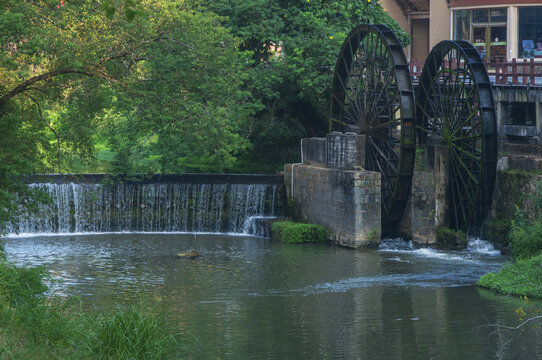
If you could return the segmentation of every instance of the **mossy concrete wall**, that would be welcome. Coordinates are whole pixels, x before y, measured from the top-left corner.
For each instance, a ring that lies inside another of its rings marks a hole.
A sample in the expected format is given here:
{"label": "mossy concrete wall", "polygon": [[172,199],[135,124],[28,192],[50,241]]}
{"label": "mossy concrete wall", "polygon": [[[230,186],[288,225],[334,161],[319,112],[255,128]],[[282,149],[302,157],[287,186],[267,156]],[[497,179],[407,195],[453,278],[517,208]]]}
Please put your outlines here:
{"label": "mossy concrete wall", "polygon": [[436,207],[435,190],[435,174],[431,171],[414,171],[412,181],[411,194],[407,202],[405,212],[398,228],[405,238],[411,238],[415,243],[422,244],[432,244],[436,243],[436,223],[437,223],[435,207]]}
{"label": "mossy concrete wall", "polygon": [[285,183],[289,198],[293,200],[300,209],[301,215],[311,222],[322,225],[331,233],[331,237],[340,244],[354,247],[367,246],[375,246],[379,244],[381,231],[381,206],[380,197],[381,185],[380,173],[364,170],[346,170],[334,169],[302,164],[285,164]]}
{"label": "mossy concrete wall", "polygon": [[364,162],[365,137],[350,133],[345,134],[335,132],[323,138],[303,139],[302,145],[303,163],[299,164],[285,164],[284,179],[288,198],[294,202],[299,210],[301,216],[313,223],[323,225],[328,231],[333,239],[340,244],[353,247],[370,246],[375,246],[379,244],[381,235],[381,177],[380,173],[362,169]]}
{"label": "mossy concrete wall", "polygon": [[509,219],[513,218],[517,210],[521,210],[529,219],[538,211],[537,207],[542,206],[542,173],[538,171],[523,170],[515,168],[501,168],[497,174],[497,178],[493,198],[492,206],[490,214],[490,219],[500,218]]}

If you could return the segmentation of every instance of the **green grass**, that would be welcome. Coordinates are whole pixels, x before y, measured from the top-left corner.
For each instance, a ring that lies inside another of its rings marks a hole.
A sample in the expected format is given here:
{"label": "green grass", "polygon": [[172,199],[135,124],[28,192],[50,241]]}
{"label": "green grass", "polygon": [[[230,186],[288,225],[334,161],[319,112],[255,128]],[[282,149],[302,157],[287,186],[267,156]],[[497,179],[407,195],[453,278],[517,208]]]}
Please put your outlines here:
{"label": "green grass", "polygon": [[144,310],[134,306],[109,314],[84,313],[80,311],[80,304],[77,299],[70,299],[47,296],[48,287],[44,284],[48,279],[47,271],[43,267],[27,268],[13,266],[2,258],[0,262],[0,359],[98,359],[134,360],[143,359],[153,360],[175,358],[183,349],[172,334],[171,328],[164,313]]}
{"label": "green grass", "polygon": [[287,243],[291,244],[296,243],[303,243],[314,242],[323,243],[327,240],[326,232],[323,226],[319,225],[301,223],[297,223],[289,221],[282,221],[278,222],[274,222],[271,226],[272,235],[274,239],[278,239],[283,243]]}
{"label": "green grass", "polygon": [[490,273],[481,277],[477,284],[482,287],[496,291],[503,294],[507,294],[524,296],[542,298],[542,254],[534,257],[507,264],[503,267],[499,273]]}
{"label": "green grass", "polygon": [[101,315],[93,325],[94,332],[87,343],[90,347],[90,352],[96,359],[109,359],[158,360],[164,358],[176,343],[174,337],[168,333],[163,316],[165,315],[158,313],[145,313],[133,306],[109,316]]}

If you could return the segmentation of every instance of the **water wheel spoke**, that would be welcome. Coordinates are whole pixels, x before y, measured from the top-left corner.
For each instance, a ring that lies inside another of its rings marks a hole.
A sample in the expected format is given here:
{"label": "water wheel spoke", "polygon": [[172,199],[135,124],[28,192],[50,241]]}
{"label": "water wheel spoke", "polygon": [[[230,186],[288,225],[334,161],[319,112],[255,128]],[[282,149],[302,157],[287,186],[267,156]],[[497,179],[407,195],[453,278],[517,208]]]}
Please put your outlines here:
{"label": "water wheel spoke", "polygon": [[482,138],[480,134],[472,134],[472,130],[470,129],[468,134],[461,136],[457,137],[457,136],[452,138],[451,141],[455,143],[458,142],[462,142],[466,140],[478,139]]}
{"label": "water wheel spoke", "polygon": [[[338,100],[340,105],[341,109],[348,113],[351,117],[352,121],[356,121],[361,117],[361,113],[359,109],[355,107],[352,106],[348,107],[347,105],[355,103],[355,101],[351,98],[349,93],[348,92],[344,92],[344,96],[348,98],[348,102],[346,103],[345,104],[344,100],[340,102],[336,94],[331,95]],[[346,109],[350,108],[354,110],[357,110],[357,114],[354,114],[350,111]],[[340,83],[344,86],[342,79],[341,80],[339,76]]]}
{"label": "water wheel spoke", "polygon": [[[475,185],[469,183],[471,182],[466,182],[460,170],[459,170],[455,161],[451,161],[452,173],[452,178],[460,179],[460,182],[456,181],[450,182],[453,190],[454,186],[457,191],[457,196],[459,199],[459,207],[463,214],[463,218],[465,223],[467,222],[469,217],[465,211],[467,209],[470,211],[476,204],[477,195],[477,191],[478,187]],[[457,210],[457,202],[455,202],[454,206]]]}
{"label": "water wheel spoke", "polygon": [[[368,170],[378,171],[382,174],[381,186],[382,220],[390,224],[399,221],[398,214],[402,213],[403,201],[396,201],[397,197],[405,199],[410,191],[410,179],[407,186],[397,186],[398,181],[405,181],[405,174],[413,173],[414,148],[408,145],[415,143],[414,131],[403,132],[403,104],[409,103],[406,98],[410,97],[410,103],[415,104],[409,75],[407,81],[398,82],[398,75],[404,76],[404,69],[408,69],[406,58],[400,50],[401,44],[391,31],[386,31],[384,25],[371,25],[361,24],[351,31],[341,49],[333,79],[330,115],[330,129],[335,128],[339,129],[346,124],[357,124],[361,133],[366,134],[365,163]],[[402,170],[402,176],[398,177],[398,169]]]}
{"label": "water wheel spoke", "polygon": [[[379,127],[380,123],[379,120],[383,118],[388,119],[394,119],[389,122],[385,122],[387,123],[396,122],[401,119],[396,119],[396,115],[400,110],[400,104],[396,103],[393,103],[393,101],[398,99],[390,99],[388,102],[382,105],[379,105],[376,107],[381,109],[371,117],[369,123],[369,128]],[[383,112],[388,111],[385,113]],[[391,112],[390,110],[391,107]]]}
{"label": "water wheel spoke", "polygon": [[[382,151],[381,147],[377,146],[373,139],[369,136],[367,139],[368,142],[373,148],[379,156],[378,159],[382,159],[392,170],[394,174],[398,172],[396,167],[386,154]],[[384,168],[380,167],[381,172],[385,175],[386,175],[390,172],[387,171],[382,171],[382,169]],[[377,162],[380,164],[380,161]]]}
{"label": "water wheel spoke", "polygon": [[[427,59],[421,75],[417,95],[416,129],[423,143],[436,141],[439,146],[447,146],[449,178],[447,191],[450,197],[450,208],[449,221],[456,228],[466,229],[477,221],[481,221],[489,208],[488,203],[492,196],[495,178],[497,154],[496,144],[494,103],[491,92],[487,93],[488,76],[485,68],[475,65],[482,60],[473,58],[477,53],[472,44],[462,41],[442,41],[433,48]],[[483,189],[485,195],[479,217],[477,206]],[[482,109],[484,109],[484,118],[482,122]]]}
{"label": "water wheel spoke", "polygon": [[452,158],[458,161],[457,162],[463,171],[468,175],[469,179],[473,181],[473,183],[477,184],[478,186],[479,181],[478,179],[473,172],[465,163],[462,159],[461,157],[456,156]]}
{"label": "water wheel spoke", "polygon": [[[396,128],[401,125],[401,123],[400,119],[394,119],[392,120],[376,124],[372,124],[371,128],[374,129],[389,129]],[[395,114],[400,108],[398,107],[393,110],[392,114]]]}
{"label": "water wheel spoke", "polygon": [[[462,102],[459,104],[462,105],[456,107],[456,111],[454,113],[454,119],[458,120],[451,125],[451,129],[459,129],[467,124],[471,123],[473,118],[477,114],[477,109],[473,109],[470,101],[472,96],[475,95],[475,88],[472,87],[469,91],[466,97],[457,100]],[[464,111],[468,111],[469,115],[462,120]]]}
{"label": "water wheel spoke", "polygon": [[[392,84],[388,82],[391,80],[393,84],[394,78],[393,74],[389,74],[385,81],[382,85],[379,93],[378,94],[375,99],[373,99],[372,105],[368,112],[369,116],[369,119],[376,119],[382,112],[383,108],[378,112],[376,112],[379,107],[380,100],[386,91],[390,89]],[[389,94],[385,97],[388,99],[387,103],[389,104],[392,100],[389,100]],[[395,90],[395,94],[397,94],[397,90]]]}
{"label": "water wheel spoke", "polygon": [[[351,119],[355,121],[357,117],[353,114],[351,113],[349,109],[351,107],[346,106],[343,104],[341,104],[341,111],[343,111],[349,115]],[[347,122],[343,121],[333,117],[330,118],[334,121],[344,125],[347,125]],[[338,103],[342,103],[343,102],[339,100],[335,94],[332,94],[332,96]],[[340,113],[339,116],[341,115]]]}
{"label": "water wheel spoke", "polygon": [[[463,199],[462,195],[463,191],[462,190],[457,182],[452,182],[451,187],[451,208],[456,211],[452,211],[456,221],[456,224],[459,224],[458,216],[462,214],[463,222],[466,222],[467,218],[465,212],[465,208]],[[458,213],[457,209],[461,209],[461,214]]]}

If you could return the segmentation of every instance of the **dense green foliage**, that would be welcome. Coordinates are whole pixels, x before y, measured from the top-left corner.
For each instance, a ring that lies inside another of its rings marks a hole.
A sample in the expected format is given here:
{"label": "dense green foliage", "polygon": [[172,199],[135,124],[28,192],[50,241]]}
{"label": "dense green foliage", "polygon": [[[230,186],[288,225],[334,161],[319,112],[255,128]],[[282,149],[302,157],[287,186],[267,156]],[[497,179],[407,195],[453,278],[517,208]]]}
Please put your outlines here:
{"label": "dense green foliage", "polygon": [[323,226],[303,223],[297,223],[289,221],[282,221],[278,222],[274,222],[271,226],[272,237],[279,240],[283,243],[293,244],[296,243],[300,243],[317,242],[322,243],[327,240],[326,232]]}
{"label": "dense green foliage", "polygon": [[463,231],[459,230],[456,231],[444,226],[441,226],[436,229],[436,241],[438,245],[445,246],[449,247],[453,249],[458,249],[466,247],[467,243],[467,239],[466,235]]}
{"label": "dense green foliage", "polygon": [[48,288],[44,281],[50,281],[44,268],[26,268],[16,267],[1,259],[0,267],[0,359],[7,359],[162,359],[179,351],[179,346],[169,332],[165,317],[157,313],[143,311],[132,307],[110,315],[93,315],[81,313],[78,309],[76,300],[64,299],[47,296]]}
{"label": "dense green foliage", "polygon": [[[493,225],[488,227],[508,233],[506,241],[512,252],[512,257],[515,262],[505,265],[499,273],[491,273],[484,275],[477,284],[504,294],[511,294],[525,296],[542,297],[542,191],[538,190],[535,194],[531,195],[533,203],[533,211],[527,216],[525,212],[516,205],[516,211],[513,219],[509,220],[498,219],[493,221]],[[541,184],[538,184],[538,189],[541,189]]]}
{"label": "dense green foliage", "polygon": [[[0,228],[8,213],[14,213],[13,194],[21,191],[22,187],[14,183],[14,177],[22,174],[62,172],[161,173],[204,172],[275,172],[284,162],[297,158],[300,137],[324,134],[327,128],[329,88],[334,65],[343,40],[349,31],[360,22],[386,23],[394,28],[406,45],[408,37],[375,1],[355,0],[338,1],[184,0],[105,0],[100,2],[80,0],[0,0],[0,119]],[[281,52],[271,52],[273,45],[281,48]],[[26,194],[19,194],[18,200],[24,203]]]}
{"label": "dense green foliage", "polygon": [[503,267],[499,273],[490,273],[482,276],[478,283],[479,286],[491,289],[500,293],[542,298],[542,254],[528,259],[518,260],[517,262],[508,264]]}
{"label": "dense green foliage", "polygon": [[[304,136],[320,136],[326,133],[328,128],[329,96],[332,74],[342,43],[353,27],[360,23],[384,23],[394,28],[405,45],[409,43],[408,35],[385,12],[376,1],[358,0],[297,0],[293,1],[275,0],[203,0],[198,3],[225,17],[223,24],[242,40],[241,50],[250,51],[254,64],[250,73],[251,80],[248,85],[251,92],[264,106],[254,117],[252,137],[253,150],[242,155],[241,159],[250,162],[255,170],[271,170],[296,157],[300,139]],[[280,53],[273,51],[273,46],[280,46]]]}
{"label": "dense green foliage", "polygon": [[516,259],[526,259],[537,255],[542,252],[542,189],[542,184],[538,184],[538,191],[532,195],[533,203],[533,210],[527,215],[525,211],[516,206],[515,215],[511,222],[510,230],[508,234],[509,245],[512,251],[512,256]]}
{"label": "dense green foliage", "polygon": [[512,252],[512,256],[516,259],[527,259],[542,253],[542,221],[538,220],[530,224],[525,224],[520,226],[516,225],[513,225],[509,234],[510,245]]}
{"label": "dense green foliage", "polygon": [[510,232],[512,225],[512,219],[501,216],[485,221],[482,228],[483,237],[487,239],[491,239],[492,242],[500,244],[504,246],[508,246],[509,240],[508,236]]}

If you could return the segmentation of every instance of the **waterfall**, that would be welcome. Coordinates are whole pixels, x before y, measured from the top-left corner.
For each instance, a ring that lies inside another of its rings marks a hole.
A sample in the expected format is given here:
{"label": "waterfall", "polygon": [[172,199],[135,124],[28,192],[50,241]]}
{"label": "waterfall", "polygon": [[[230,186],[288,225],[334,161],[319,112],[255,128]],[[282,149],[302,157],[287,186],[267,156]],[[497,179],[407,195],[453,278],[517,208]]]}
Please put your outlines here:
{"label": "waterfall", "polygon": [[37,214],[24,214],[7,226],[7,232],[27,234],[36,233],[89,233],[112,232],[185,232],[240,233],[261,235],[261,231],[255,225],[247,226],[247,222],[255,222],[252,219],[279,216],[282,206],[278,191],[279,185],[248,184],[201,184],[179,183],[153,183],[149,184],[125,183],[110,185],[79,183],[33,183],[29,187],[45,192],[51,201],[40,205]]}

